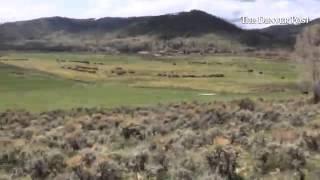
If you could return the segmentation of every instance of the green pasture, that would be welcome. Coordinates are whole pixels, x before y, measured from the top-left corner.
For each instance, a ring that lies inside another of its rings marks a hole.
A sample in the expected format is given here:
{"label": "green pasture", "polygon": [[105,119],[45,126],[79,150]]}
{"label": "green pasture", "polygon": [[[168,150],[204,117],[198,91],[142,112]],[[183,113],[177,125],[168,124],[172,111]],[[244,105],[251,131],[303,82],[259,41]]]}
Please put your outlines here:
{"label": "green pasture", "polygon": [[[68,109],[76,107],[97,107],[140,106],[182,101],[200,101],[229,100],[246,97],[273,99],[283,99],[299,95],[296,85],[299,78],[299,65],[286,61],[264,60],[251,57],[233,56],[197,56],[156,58],[131,55],[111,55],[80,53],[26,53],[6,52],[4,56],[0,58],[0,110],[11,109],[25,109],[33,111],[44,111],[56,109]],[[99,72],[95,74],[80,73],[61,69],[61,64],[57,63],[57,58],[69,61],[89,61],[93,64],[101,61],[104,65],[94,65],[99,67]],[[168,73],[205,75],[217,73],[224,74],[225,78],[176,78],[158,77],[157,73]],[[137,72],[132,75],[117,76],[110,73],[115,66],[130,70]],[[26,58],[30,60],[23,62],[9,60],[18,58]],[[4,62],[3,59],[10,59]]]}

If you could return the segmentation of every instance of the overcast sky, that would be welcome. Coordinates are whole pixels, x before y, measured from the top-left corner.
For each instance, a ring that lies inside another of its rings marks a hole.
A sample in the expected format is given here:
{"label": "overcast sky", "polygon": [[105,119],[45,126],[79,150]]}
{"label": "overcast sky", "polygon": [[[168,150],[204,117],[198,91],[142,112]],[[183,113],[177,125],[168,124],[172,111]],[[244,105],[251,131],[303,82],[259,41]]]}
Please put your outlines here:
{"label": "overcast sky", "polygon": [[239,22],[240,17],[258,17],[262,16],[267,17],[285,17],[294,16],[315,18],[320,17],[320,0],[1,0],[0,9],[0,22],[27,20],[41,17],[60,16],[76,18],[85,18],[116,17],[142,16],[151,15],[157,15],[197,9],[205,11],[209,13],[226,19],[230,21],[234,21],[238,26],[245,28],[255,28],[267,26],[268,25],[244,25]]}

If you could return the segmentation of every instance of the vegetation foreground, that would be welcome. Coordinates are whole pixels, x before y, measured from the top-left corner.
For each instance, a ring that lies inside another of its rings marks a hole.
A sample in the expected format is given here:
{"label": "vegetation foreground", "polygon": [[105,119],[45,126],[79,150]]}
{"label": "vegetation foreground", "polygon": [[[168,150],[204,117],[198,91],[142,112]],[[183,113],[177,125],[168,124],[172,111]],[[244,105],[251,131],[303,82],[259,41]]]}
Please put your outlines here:
{"label": "vegetation foreground", "polygon": [[1,150],[0,155],[1,179],[31,179],[82,180],[159,179],[157,180],[172,179],[176,180],[207,179],[308,179],[313,180],[319,178],[320,146],[320,135],[319,106],[311,104],[304,100],[297,101],[267,102],[262,100],[254,102],[248,99],[224,103],[219,102],[203,103],[178,103],[139,108],[93,109],[82,108],[65,111],[55,111],[40,113],[30,113],[26,111],[8,111],[0,113],[1,136],[0,143]]}
{"label": "vegetation foreground", "polygon": [[82,53],[25,53],[7,52],[0,57],[0,179],[26,179],[85,180],[111,180],[132,179],[136,180],[153,179],[163,180],[250,179],[317,179],[320,173],[319,106],[313,105],[305,100],[289,100],[302,94],[297,87],[300,66],[296,63],[280,60],[268,60],[251,57],[226,55],[222,56],[196,56],[162,57],[90,54]]}

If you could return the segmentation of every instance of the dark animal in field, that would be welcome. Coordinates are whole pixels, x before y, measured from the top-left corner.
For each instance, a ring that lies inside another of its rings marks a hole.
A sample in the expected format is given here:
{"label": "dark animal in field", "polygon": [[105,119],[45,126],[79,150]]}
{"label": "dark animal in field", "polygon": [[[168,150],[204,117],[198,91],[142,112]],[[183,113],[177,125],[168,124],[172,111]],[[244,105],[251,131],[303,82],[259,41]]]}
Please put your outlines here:
{"label": "dark animal in field", "polygon": [[111,70],[112,75],[113,74],[117,74],[115,75],[121,76],[127,74],[127,71],[125,70],[121,67],[117,67]]}
{"label": "dark animal in field", "polygon": [[69,61],[75,63],[89,64],[91,63],[88,61]]}
{"label": "dark animal in field", "polygon": [[94,63],[96,65],[106,65],[103,63],[96,63],[98,62]]}
{"label": "dark animal in field", "polygon": [[71,69],[79,72],[92,73],[90,74],[94,74],[97,72],[94,70],[89,70],[81,69],[73,68],[75,69]]}
{"label": "dark animal in field", "polygon": [[121,67],[117,67],[111,70],[112,75],[113,74],[117,74],[115,75],[121,76],[127,74],[134,74],[137,72],[133,70],[125,70],[125,69]]}
{"label": "dark animal in field", "polygon": [[172,74],[167,77],[171,78],[179,78],[181,77],[177,74]]}
{"label": "dark animal in field", "polygon": [[189,62],[189,64],[202,64],[203,65],[208,64],[208,62],[202,61],[191,61],[193,62]]}
{"label": "dark animal in field", "polygon": [[255,71],[253,69],[249,69],[248,72],[251,73]]}
{"label": "dark animal in field", "polygon": [[207,64],[211,65],[223,65],[223,63],[219,62],[211,62]]}
{"label": "dark animal in field", "polygon": [[168,75],[165,73],[158,73],[157,76],[162,77],[166,77]]}
{"label": "dark animal in field", "polygon": [[95,74],[97,73],[98,69],[99,68],[93,67],[77,66],[74,67],[70,66],[61,66],[62,69],[66,69],[75,71],[88,73]]}
{"label": "dark animal in field", "polygon": [[188,74],[180,75],[172,72],[170,73],[158,73],[157,76],[161,77],[176,78],[222,78],[226,76],[223,74],[217,74],[201,75]]}
{"label": "dark animal in field", "polygon": [[188,78],[190,76],[188,75],[182,75],[183,78]]}
{"label": "dark animal in field", "polygon": [[320,81],[316,83],[313,90],[314,92],[314,103],[318,104],[320,101]]}
{"label": "dark animal in field", "polygon": [[97,67],[93,67],[81,66],[76,66],[77,69],[92,70],[98,71],[97,70],[99,69]]}
{"label": "dark animal in field", "polygon": [[212,78],[222,78],[226,76],[223,74],[212,74],[207,77]]}
{"label": "dark animal in field", "polygon": [[116,67],[115,70],[123,70],[123,68],[121,67]]}
{"label": "dark animal in field", "polygon": [[262,71],[258,73],[261,75],[264,74]]}

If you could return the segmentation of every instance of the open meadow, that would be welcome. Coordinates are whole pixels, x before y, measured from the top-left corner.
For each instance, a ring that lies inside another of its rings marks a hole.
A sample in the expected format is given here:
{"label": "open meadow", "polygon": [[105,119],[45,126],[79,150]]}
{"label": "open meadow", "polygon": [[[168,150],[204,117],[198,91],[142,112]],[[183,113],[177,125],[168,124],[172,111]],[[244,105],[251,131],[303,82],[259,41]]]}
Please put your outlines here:
{"label": "open meadow", "polygon": [[257,179],[275,180],[274,179],[313,180],[319,177],[320,117],[319,105],[312,104],[298,88],[301,66],[295,62],[282,60],[263,59],[252,57],[225,55],[216,56],[158,57],[131,55],[110,55],[79,53],[27,53],[5,52],[0,59],[0,180],[105,180],[201,180],[224,179],[230,180]]}
{"label": "open meadow", "polygon": [[216,56],[158,57],[131,55],[111,55],[80,53],[28,53],[4,52],[0,58],[0,109],[25,109],[33,111],[44,111],[58,109],[69,109],[77,107],[98,107],[140,106],[171,102],[188,101],[206,101],[239,99],[245,97],[273,99],[284,99],[302,94],[297,89],[299,65],[283,60],[269,60],[252,57],[225,55]]}
{"label": "open meadow", "polygon": [[100,0],[84,1],[13,0],[1,3],[0,16],[0,180],[320,180],[320,25],[319,10],[320,0],[298,1],[281,0],[268,2],[260,0],[200,1],[195,0],[187,1],[134,0],[126,1]]}

